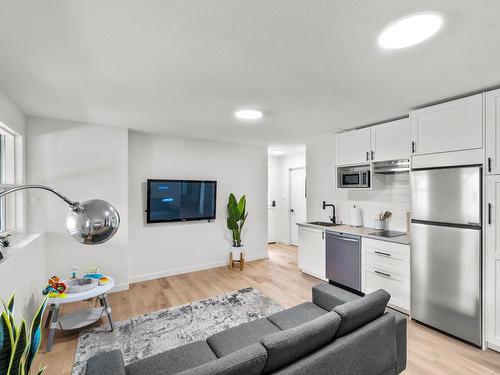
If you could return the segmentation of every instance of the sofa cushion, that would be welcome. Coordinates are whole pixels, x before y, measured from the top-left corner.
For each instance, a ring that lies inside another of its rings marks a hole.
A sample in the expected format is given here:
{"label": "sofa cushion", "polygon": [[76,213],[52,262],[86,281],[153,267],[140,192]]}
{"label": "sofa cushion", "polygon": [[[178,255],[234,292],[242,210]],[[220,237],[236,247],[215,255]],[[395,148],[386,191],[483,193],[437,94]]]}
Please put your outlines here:
{"label": "sofa cushion", "polygon": [[343,304],[349,302],[357,300],[362,297],[343,289],[327,283],[323,283],[317,285],[312,288],[312,302],[317,305],[328,311],[332,311],[335,307]]}
{"label": "sofa cushion", "polygon": [[215,360],[194,368],[182,372],[176,375],[238,375],[242,374],[249,375],[256,375],[261,374],[267,359],[267,353],[264,347],[260,344],[254,344]]}
{"label": "sofa cushion", "polygon": [[217,357],[205,341],[199,341],[184,345],[159,354],[135,362],[126,366],[126,371],[127,375],[168,375],[175,374],[181,371],[195,367],[217,359]]}
{"label": "sofa cushion", "polygon": [[124,365],[122,353],[120,350],[114,350],[112,351],[104,352],[97,355],[89,359],[87,363],[86,372],[87,375],[98,375],[102,374],[117,375],[126,375],[125,367]]}
{"label": "sofa cushion", "polygon": [[381,316],[384,312],[391,295],[385,291],[381,289],[366,296],[344,304],[335,307],[333,311],[337,312],[342,319],[340,326],[337,332],[338,337],[348,334],[357,328]]}
{"label": "sofa cushion", "polygon": [[240,325],[208,337],[207,342],[218,358],[222,357],[250,345],[260,342],[261,338],[268,334],[280,331],[280,329],[268,320],[265,318],[246,323]]}
{"label": "sofa cushion", "polygon": [[283,311],[274,314],[267,317],[272,323],[281,329],[284,330],[295,327],[307,322],[315,319],[329,312],[328,311],[311,302],[306,302]]}
{"label": "sofa cushion", "polygon": [[335,312],[330,312],[296,327],[267,335],[262,340],[262,345],[267,349],[268,356],[263,373],[269,373],[292,362],[332,341],[339,326],[341,321],[340,316]]}

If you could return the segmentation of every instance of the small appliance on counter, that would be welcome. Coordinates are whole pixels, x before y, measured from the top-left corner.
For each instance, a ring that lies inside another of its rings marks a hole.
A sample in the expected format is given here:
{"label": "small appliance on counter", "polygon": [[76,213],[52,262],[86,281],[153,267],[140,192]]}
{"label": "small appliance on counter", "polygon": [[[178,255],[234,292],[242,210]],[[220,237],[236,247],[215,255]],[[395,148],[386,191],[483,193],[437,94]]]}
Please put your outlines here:
{"label": "small appliance on counter", "polygon": [[354,205],[351,209],[350,214],[350,218],[351,226],[354,227],[360,227],[363,225],[362,222],[362,212],[360,208],[356,207],[356,205]]}

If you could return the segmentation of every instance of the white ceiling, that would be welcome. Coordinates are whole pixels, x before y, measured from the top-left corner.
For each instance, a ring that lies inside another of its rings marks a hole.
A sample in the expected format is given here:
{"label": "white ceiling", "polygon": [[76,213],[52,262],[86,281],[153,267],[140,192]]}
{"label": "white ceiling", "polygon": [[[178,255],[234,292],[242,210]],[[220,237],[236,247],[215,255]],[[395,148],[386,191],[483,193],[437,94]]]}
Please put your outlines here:
{"label": "white ceiling", "polygon": [[[500,84],[500,1],[496,0],[335,0],[43,0],[0,0],[0,90],[13,99],[27,114],[127,127],[144,131],[199,138],[261,144],[300,142],[315,134],[349,128],[404,115],[415,106]],[[404,15],[423,10],[439,11],[445,16],[445,28],[431,40],[410,49],[394,51],[381,51],[376,42],[377,34],[386,24]],[[264,120],[256,123],[240,123],[233,118],[233,110],[249,106],[264,110]]]}

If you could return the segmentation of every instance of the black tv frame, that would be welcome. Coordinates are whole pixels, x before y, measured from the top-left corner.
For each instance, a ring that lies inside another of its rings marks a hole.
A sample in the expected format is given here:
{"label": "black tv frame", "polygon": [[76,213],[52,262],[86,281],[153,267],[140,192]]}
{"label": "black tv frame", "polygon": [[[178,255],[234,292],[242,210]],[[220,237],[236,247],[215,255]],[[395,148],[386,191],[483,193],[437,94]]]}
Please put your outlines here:
{"label": "black tv frame", "polygon": [[[177,222],[198,221],[208,220],[209,222],[216,219],[217,201],[217,180],[198,180],[176,179],[147,179],[147,196],[146,223],[150,224],[159,223]],[[150,220],[150,191],[152,182],[198,182],[203,183],[203,182],[215,184],[214,195],[215,204],[214,209],[213,216],[206,217],[186,218],[179,219],[161,220]]]}

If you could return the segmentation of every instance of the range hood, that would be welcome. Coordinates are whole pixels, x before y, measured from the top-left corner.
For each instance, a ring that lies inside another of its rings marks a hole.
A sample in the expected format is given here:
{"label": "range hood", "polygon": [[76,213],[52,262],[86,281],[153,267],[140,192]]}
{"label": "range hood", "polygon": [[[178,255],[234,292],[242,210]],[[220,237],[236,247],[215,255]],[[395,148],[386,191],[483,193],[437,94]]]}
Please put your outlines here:
{"label": "range hood", "polygon": [[389,161],[377,162],[373,164],[373,173],[380,174],[389,174],[404,173],[409,172],[410,163],[408,159],[402,159],[398,160],[393,160]]}

